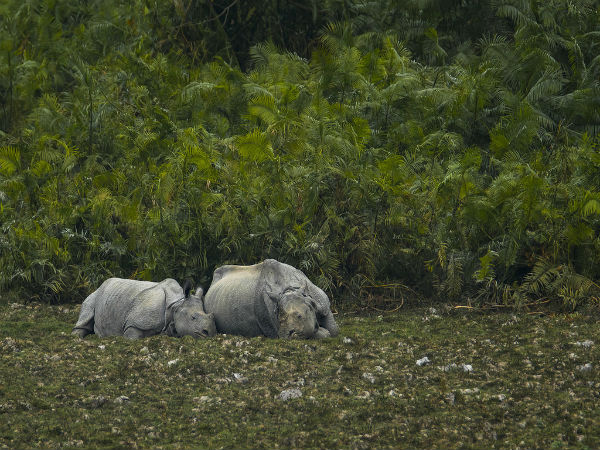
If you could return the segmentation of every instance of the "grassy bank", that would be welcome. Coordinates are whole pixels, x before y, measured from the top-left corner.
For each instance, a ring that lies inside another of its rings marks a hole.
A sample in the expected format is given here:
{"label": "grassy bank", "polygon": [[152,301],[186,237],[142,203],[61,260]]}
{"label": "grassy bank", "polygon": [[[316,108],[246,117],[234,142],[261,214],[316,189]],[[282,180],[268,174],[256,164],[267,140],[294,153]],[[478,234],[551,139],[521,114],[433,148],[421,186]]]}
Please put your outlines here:
{"label": "grassy bank", "polygon": [[600,444],[600,340],[597,312],[567,315],[515,317],[509,314],[442,313],[427,309],[404,310],[390,315],[364,317],[340,313],[341,336],[323,341],[288,341],[221,336],[204,341],[155,337],[133,342],[118,338],[78,340],[69,334],[80,307],[8,304],[0,307],[0,447],[17,448],[338,448],[562,448],[598,448]]}

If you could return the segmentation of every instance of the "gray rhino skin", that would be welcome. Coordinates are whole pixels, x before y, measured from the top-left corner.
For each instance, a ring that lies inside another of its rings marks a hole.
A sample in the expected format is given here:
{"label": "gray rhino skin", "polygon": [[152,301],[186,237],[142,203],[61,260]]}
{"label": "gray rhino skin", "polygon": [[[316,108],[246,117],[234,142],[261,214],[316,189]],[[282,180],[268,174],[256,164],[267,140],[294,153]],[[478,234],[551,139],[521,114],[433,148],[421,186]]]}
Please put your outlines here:
{"label": "gray rhino skin", "polygon": [[249,266],[226,265],[215,270],[212,283],[204,299],[205,311],[214,314],[217,331],[221,333],[240,335],[249,337],[258,336],[289,338],[323,338],[337,335],[339,330],[332,313],[327,295],[307,278],[303,272],[291,266],[269,258],[261,263]]}
{"label": "gray rhino skin", "polygon": [[89,334],[95,333],[101,337],[121,335],[131,339],[136,339],[163,333],[171,336],[180,337],[184,335],[190,335],[196,338],[214,336],[216,331],[213,315],[205,313],[202,302],[202,288],[197,289],[196,295],[189,295],[189,286],[185,291],[174,279],[166,279],[161,282],[153,282],[114,278],[110,278],[103,282],[101,286],[84,300],[79,317],[72,333],[82,338]]}

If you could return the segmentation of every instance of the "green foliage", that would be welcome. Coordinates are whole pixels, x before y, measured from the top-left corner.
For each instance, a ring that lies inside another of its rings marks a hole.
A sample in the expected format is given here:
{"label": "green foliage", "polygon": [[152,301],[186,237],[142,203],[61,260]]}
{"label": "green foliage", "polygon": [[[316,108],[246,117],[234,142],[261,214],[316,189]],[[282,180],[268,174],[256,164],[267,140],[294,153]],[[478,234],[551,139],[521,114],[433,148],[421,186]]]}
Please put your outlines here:
{"label": "green foliage", "polygon": [[[0,227],[0,288],[50,302],[78,301],[110,275],[148,279],[193,277],[207,286],[214,267],[227,263],[253,263],[270,256],[298,266],[331,294],[350,293],[357,298],[379,283],[398,283],[441,301],[520,306],[550,301],[570,309],[598,296],[600,204],[600,83],[598,10],[593,1],[407,1],[401,9],[393,1],[327,1],[285,6],[280,2],[103,2],[32,1],[3,3],[0,28]],[[280,17],[281,28],[272,27],[271,17]]]}

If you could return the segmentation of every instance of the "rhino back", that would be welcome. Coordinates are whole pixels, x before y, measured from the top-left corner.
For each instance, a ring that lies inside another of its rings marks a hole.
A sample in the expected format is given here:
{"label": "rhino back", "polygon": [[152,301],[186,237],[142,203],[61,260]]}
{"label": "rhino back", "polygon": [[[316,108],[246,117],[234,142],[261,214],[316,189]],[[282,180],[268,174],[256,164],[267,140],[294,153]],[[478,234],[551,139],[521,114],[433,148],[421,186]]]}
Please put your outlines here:
{"label": "rhino back", "polygon": [[132,280],[116,278],[110,278],[104,282],[96,292],[95,316],[94,331],[100,337],[115,335],[122,335],[124,330],[124,323],[128,313],[132,306],[135,296],[146,289],[156,285],[158,283],[153,282]]}
{"label": "rhino back", "polygon": [[263,334],[259,325],[260,318],[255,315],[255,303],[262,300],[259,283],[260,271],[252,266],[245,267],[237,266],[235,270],[219,271],[219,279],[211,285],[204,299],[205,312],[214,314],[217,331],[223,333],[241,335],[251,337]]}

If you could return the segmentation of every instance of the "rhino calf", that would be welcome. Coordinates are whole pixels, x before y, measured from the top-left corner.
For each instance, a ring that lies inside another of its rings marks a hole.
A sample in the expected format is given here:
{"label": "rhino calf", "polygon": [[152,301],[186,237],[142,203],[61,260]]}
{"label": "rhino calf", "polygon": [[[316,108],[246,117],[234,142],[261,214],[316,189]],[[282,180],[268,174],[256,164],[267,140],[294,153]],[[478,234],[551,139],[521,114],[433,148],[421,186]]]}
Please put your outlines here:
{"label": "rhino calf", "polygon": [[204,305],[207,312],[214,314],[217,331],[221,333],[234,334],[251,337],[263,335],[269,337],[294,338],[323,338],[337,335],[339,330],[332,313],[327,295],[310,281],[301,270],[269,258],[261,263],[249,266],[226,265],[215,270],[212,283],[204,299]]}
{"label": "rhino calf", "polygon": [[82,338],[89,334],[95,333],[101,337],[119,335],[134,339],[163,333],[172,336],[178,337],[189,335],[199,339],[216,335],[214,316],[205,312],[202,300],[202,289],[197,290],[196,295],[190,295],[189,285],[184,289],[174,279],[165,279],[162,283],[114,278],[110,278],[102,283],[100,287],[86,298],[82,305],[79,317],[72,333]]}

